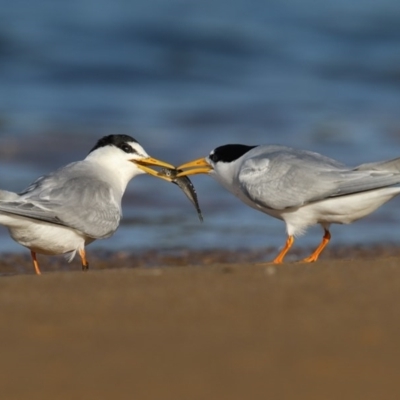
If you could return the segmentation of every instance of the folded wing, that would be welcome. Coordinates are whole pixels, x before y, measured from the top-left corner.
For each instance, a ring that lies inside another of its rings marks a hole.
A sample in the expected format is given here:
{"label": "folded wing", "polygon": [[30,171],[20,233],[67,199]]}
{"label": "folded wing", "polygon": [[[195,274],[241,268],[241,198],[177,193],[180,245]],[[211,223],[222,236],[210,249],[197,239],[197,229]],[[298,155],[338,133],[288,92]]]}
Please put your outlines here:
{"label": "folded wing", "polygon": [[[120,208],[114,198],[110,187],[105,182],[87,177],[78,177],[74,176],[59,184],[52,185],[42,179],[40,187],[32,188],[21,195],[17,200],[5,201],[0,201],[0,212],[11,214],[59,225],[70,227],[82,232],[87,236],[97,239],[108,237],[117,229],[120,218]],[[50,175],[48,179],[53,179]]]}
{"label": "folded wing", "polygon": [[400,183],[400,172],[395,171],[400,164],[396,159],[389,162],[366,164],[354,169],[347,168],[343,166],[325,162],[319,156],[309,152],[305,153],[296,151],[291,153],[285,152],[278,152],[267,157],[255,157],[245,161],[237,177],[242,191],[252,200],[261,206],[271,209],[281,210],[299,206],[324,199],[386,187]]}

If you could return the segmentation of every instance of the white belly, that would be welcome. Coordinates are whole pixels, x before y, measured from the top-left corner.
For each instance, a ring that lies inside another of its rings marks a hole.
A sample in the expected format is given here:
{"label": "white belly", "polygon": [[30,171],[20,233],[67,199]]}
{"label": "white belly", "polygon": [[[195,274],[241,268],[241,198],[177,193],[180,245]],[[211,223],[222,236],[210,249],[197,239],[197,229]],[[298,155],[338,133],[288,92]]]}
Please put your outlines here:
{"label": "white belly", "polygon": [[9,226],[8,229],[12,238],[18,243],[28,248],[37,253],[50,255],[63,254],[76,251],[84,248],[85,244],[88,244],[94,241],[94,239],[86,237],[80,232],[59,225],[55,225],[41,222],[32,222],[28,220],[22,220],[18,226]]}
{"label": "white belly", "polygon": [[279,212],[279,216],[275,216],[282,219],[286,222],[288,234],[291,235],[301,234],[309,226],[317,224],[328,225],[332,223],[341,224],[349,224],[368,215],[388,201],[400,193],[400,187],[390,187],[349,195],[329,198],[318,202],[308,204],[296,209],[290,209]]}

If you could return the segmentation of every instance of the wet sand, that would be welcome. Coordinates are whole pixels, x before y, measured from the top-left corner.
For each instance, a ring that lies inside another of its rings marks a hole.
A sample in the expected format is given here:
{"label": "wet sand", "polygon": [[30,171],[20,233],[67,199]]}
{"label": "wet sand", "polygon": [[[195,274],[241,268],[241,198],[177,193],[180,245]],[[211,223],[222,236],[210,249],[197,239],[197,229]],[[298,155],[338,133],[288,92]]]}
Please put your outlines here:
{"label": "wet sand", "polygon": [[76,264],[68,265],[61,259],[60,264],[71,270],[61,270],[43,259],[44,274],[40,277],[33,276],[28,258],[23,256],[5,256],[0,269],[5,275],[0,280],[1,397],[8,400],[19,399],[194,399],[398,399],[400,387],[400,249],[382,247],[381,251],[360,249],[347,250],[347,257],[340,258],[340,252],[331,251],[320,262],[313,264],[289,263],[276,267],[243,262],[242,255],[231,252],[210,252],[187,255],[148,256],[143,265],[123,253],[92,260],[92,270],[87,273],[79,271]]}

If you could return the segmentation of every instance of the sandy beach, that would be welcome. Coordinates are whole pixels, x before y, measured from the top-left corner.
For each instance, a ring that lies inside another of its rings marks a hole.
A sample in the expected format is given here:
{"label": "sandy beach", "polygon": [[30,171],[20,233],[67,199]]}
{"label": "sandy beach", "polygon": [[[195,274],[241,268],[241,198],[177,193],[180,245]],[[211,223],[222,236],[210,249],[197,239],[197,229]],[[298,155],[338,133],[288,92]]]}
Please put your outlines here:
{"label": "sandy beach", "polygon": [[[40,277],[20,271],[0,278],[0,333],[1,361],[0,388],[4,399],[178,399],[397,399],[400,386],[398,379],[400,371],[400,259],[398,255],[369,257],[335,259],[329,257],[315,264],[288,263],[281,266],[259,265],[252,263],[216,263],[208,257],[209,263],[180,263],[131,268],[127,259],[117,269],[118,259],[111,258],[86,274],[78,270],[47,271]],[[11,265],[7,263],[2,268],[8,272]],[[29,261],[23,257],[28,272]]]}

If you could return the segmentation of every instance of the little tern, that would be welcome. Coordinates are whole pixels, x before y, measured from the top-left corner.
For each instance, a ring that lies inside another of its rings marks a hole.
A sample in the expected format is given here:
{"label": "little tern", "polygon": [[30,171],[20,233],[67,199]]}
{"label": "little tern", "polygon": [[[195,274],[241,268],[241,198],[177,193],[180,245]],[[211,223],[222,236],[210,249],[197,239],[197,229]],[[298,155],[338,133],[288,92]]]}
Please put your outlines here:
{"label": "little tern", "polygon": [[273,217],[283,220],[286,224],[287,238],[285,245],[272,263],[278,264],[283,262],[285,256],[294,243],[294,237],[303,234],[309,226],[320,224],[324,231],[322,241],[312,254],[302,261],[307,262],[315,262],[330,240],[331,236],[329,229],[331,224],[348,224],[366,216],[400,193],[400,187],[393,186],[400,183],[400,158],[386,161],[364,164],[354,167],[349,167],[335,160],[314,152],[276,145],[266,145],[250,146],[239,144],[229,144],[215,148],[207,157],[193,160],[176,168],[184,171],[177,174],[178,177],[199,174],[208,174],[214,178],[225,188],[249,206]]}
{"label": "little tern", "polygon": [[36,274],[41,275],[36,253],[50,255],[65,254],[70,262],[78,251],[82,262],[82,269],[87,270],[89,265],[85,253],[85,246],[96,240],[110,237],[118,228],[121,216],[121,199],[130,180],[136,176],[145,173],[170,181],[169,177],[158,176],[157,171],[149,167],[156,166],[167,168],[175,168],[170,164],[150,157],[139,143],[132,137],[125,135],[109,135],[100,139],[92,149],[84,160],[74,162],[36,180],[27,188],[18,194],[0,189],[0,223],[8,228],[11,237],[17,242],[30,250]]}

